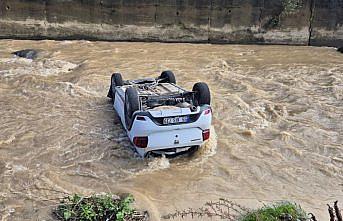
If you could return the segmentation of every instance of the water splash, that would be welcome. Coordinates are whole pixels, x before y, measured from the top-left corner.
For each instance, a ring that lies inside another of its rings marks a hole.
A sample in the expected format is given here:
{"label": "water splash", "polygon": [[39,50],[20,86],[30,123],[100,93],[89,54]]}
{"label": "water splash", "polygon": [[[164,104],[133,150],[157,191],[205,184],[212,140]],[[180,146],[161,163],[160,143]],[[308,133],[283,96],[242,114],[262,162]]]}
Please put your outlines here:
{"label": "water splash", "polygon": [[48,76],[52,76],[65,73],[68,73],[78,67],[78,65],[64,60],[44,58],[39,60],[33,60],[17,57],[12,58],[4,58],[0,59],[0,66],[9,66],[9,68],[0,70],[0,78],[2,74],[2,76],[7,77],[11,77],[19,75],[29,75]]}

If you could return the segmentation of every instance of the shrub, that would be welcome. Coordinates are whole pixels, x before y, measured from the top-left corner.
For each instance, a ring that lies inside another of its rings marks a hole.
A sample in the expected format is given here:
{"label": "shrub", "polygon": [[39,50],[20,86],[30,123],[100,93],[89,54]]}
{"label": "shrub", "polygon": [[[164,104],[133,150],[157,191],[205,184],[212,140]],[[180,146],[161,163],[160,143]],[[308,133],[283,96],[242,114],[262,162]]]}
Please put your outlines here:
{"label": "shrub", "polygon": [[260,220],[267,221],[278,221],[282,220],[289,221],[297,220],[302,221],[308,220],[308,218],[305,211],[298,205],[293,203],[287,202],[281,202],[283,203],[279,203],[272,205],[266,205],[261,208],[260,209],[249,212],[241,217],[239,220],[242,221],[256,221]]}
{"label": "shrub", "polygon": [[58,220],[69,221],[79,220],[84,221],[113,220],[120,221],[129,220],[136,221],[147,220],[147,213],[140,213],[136,211],[132,208],[132,204],[134,200],[131,195],[121,198],[117,196],[109,194],[105,194],[88,196],[84,196],[75,194],[75,195],[64,198],[53,212]]}
{"label": "shrub", "polygon": [[190,209],[179,211],[164,216],[161,218],[168,219],[174,219],[178,217],[183,218],[189,217],[192,218],[202,217],[217,218],[229,221],[295,221],[305,221],[311,219],[307,217],[306,212],[300,207],[296,204],[288,202],[283,202],[271,205],[266,205],[259,209],[255,210],[251,210],[240,205],[232,201],[225,199],[221,199],[216,202],[207,202],[203,207],[196,209],[188,208]]}

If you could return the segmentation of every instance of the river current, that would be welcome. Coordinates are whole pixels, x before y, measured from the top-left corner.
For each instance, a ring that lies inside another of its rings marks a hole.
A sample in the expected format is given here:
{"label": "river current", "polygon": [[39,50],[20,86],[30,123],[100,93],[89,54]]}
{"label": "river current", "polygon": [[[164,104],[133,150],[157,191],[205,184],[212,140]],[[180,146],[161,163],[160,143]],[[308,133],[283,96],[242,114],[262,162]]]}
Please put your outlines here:
{"label": "river current", "polygon": [[[301,204],[307,211],[315,213],[320,220],[328,220],[325,204],[338,200],[343,201],[343,56],[332,48],[320,47],[235,45],[139,43],[126,43],[75,41],[34,41],[0,40],[0,219],[5,220],[51,220],[50,211],[66,193],[78,193],[89,194],[101,192],[132,193],[137,200],[137,207],[149,210],[154,221],[176,209],[196,208],[211,200],[227,198],[248,207],[254,208],[265,203],[288,200]],[[156,77],[164,70],[171,70],[175,73],[178,84],[190,90],[195,82],[208,82],[212,95],[213,117],[213,127],[210,141],[195,154],[169,159],[164,158],[142,159],[131,150],[131,145],[107,96],[111,72],[121,72],[125,80],[143,77]],[[12,52],[28,48],[40,50],[36,60],[15,57]]]}

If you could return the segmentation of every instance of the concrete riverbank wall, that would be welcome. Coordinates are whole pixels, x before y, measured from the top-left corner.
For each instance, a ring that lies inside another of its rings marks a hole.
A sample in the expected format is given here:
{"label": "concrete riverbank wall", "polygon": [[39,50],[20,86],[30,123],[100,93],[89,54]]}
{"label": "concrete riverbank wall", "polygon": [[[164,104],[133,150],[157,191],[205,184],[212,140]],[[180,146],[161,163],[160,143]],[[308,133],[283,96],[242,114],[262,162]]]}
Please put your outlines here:
{"label": "concrete riverbank wall", "polygon": [[83,39],[96,40],[189,42],[233,43],[285,44],[343,46],[343,0],[0,0],[0,38],[45,39]]}

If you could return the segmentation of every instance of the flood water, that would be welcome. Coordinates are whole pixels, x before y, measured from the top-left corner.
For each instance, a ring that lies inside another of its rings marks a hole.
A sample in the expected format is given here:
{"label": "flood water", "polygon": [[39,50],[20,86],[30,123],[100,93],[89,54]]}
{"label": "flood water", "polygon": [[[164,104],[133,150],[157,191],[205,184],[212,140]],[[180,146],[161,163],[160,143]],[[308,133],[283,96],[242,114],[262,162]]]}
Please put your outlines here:
{"label": "flood water", "polygon": [[[320,220],[328,220],[325,204],[337,200],[343,201],[343,55],[330,48],[282,46],[226,45],[91,42],[85,41],[30,41],[0,40],[0,217],[4,220],[51,220],[50,211],[65,193],[78,193],[89,194],[98,192],[131,193],[137,198],[137,207],[149,210],[154,220],[176,209],[192,207],[196,208],[208,201],[224,197],[251,208],[275,201],[288,200],[300,203],[307,211],[315,213]],[[207,82],[211,88],[214,119],[211,139],[196,155],[167,159],[141,159],[131,149],[131,145],[106,95],[112,72],[121,72],[125,80],[143,77],[157,77],[162,70],[174,70],[178,84],[190,90],[197,81]],[[12,52],[28,48],[40,49],[39,57],[33,61],[12,56]]]}

